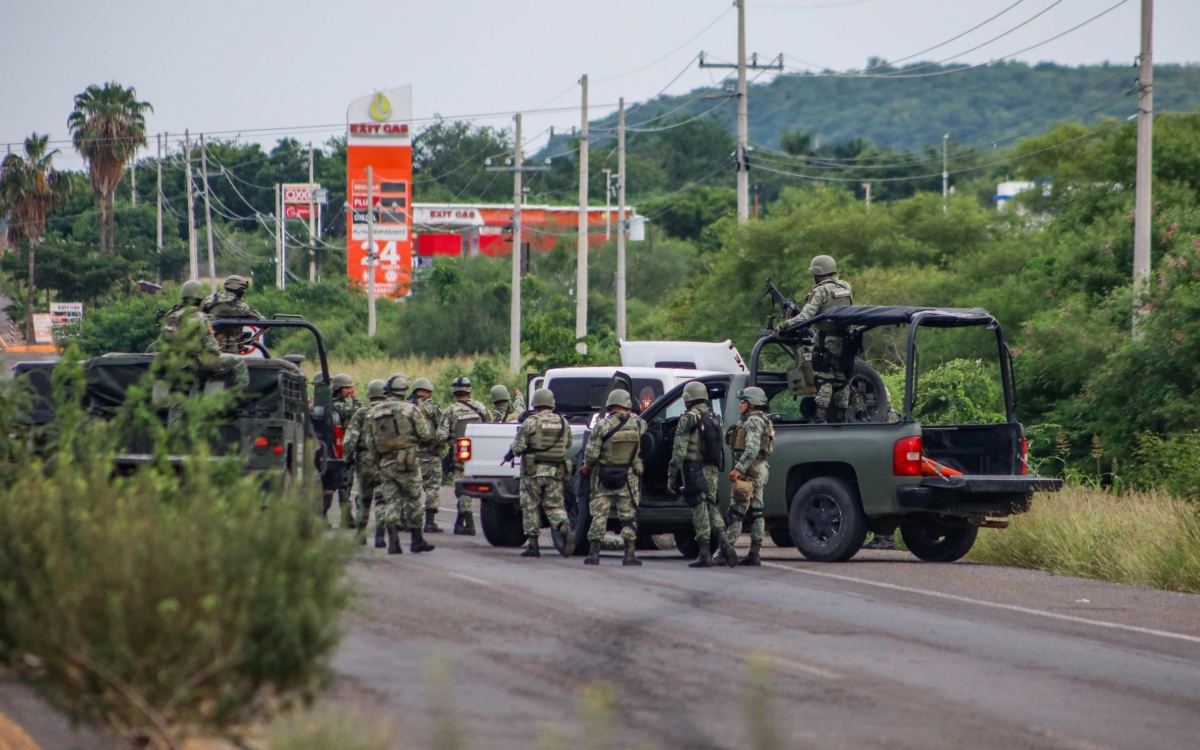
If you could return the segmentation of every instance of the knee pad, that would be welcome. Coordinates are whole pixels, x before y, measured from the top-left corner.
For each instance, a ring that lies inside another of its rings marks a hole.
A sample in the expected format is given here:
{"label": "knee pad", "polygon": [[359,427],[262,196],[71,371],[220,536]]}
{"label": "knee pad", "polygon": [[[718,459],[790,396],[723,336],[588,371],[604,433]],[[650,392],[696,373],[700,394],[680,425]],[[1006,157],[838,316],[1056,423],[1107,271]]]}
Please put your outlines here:
{"label": "knee pad", "polygon": [[731,505],[728,511],[727,518],[727,522],[732,523],[736,520],[740,522],[743,519],[747,517],[744,513],[735,506]]}
{"label": "knee pad", "polygon": [[755,521],[764,517],[764,512],[762,507],[750,507],[745,517],[751,521]]}
{"label": "knee pad", "polygon": [[636,517],[634,518],[621,520],[621,524],[622,528],[627,528],[632,530],[636,535],[637,529],[637,521]]}

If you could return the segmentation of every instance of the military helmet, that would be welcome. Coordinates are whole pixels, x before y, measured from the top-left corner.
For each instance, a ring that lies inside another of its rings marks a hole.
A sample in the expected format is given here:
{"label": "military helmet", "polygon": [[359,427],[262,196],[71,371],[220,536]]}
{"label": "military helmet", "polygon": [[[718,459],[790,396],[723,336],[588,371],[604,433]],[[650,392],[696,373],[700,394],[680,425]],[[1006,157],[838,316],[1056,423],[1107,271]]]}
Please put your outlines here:
{"label": "military helmet", "polygon": [[313,377],[311,381],[312,385],[317,385],[324,384],[326,380],[324,372],[317,372]]}
{"label": "military helmet", "polygon": [[234,292],[243,292],[249,288],[250,280],[238,275],[231,275],[224,281],[224,287],[227,291]]}
{"label": "military helmet", "polygon": [[472,385],[470,379],[464,376],[461,376],[454,379],[451,385],[451,391],[453,394],[464,393],[470,393],[472,390]]}
{"label": "military helmet", "polygon": [[433,383],[427,378],[422,377],[415,380],[411,385],[412,391],[425,390],[431,393],[434,391]]}
{"label": "military helmet", "polygon": [[683,393],[683,398],[685,403],[697,401],[704,401],[708,399],[708,391],[704,384],[699,381],[694,380],[689,382],[684,386]]}
{"label": "military helmet", "polygon": [[554,408],[556,405],[555,397],[552,391],[547,388],[539,388],[533,394],[531,400],[531,405],[533,408],[544,407]]}
{"label": "military helmet", "polygon": [[340,389],[354,386],[354,382],[350,375],[344,374],[338,374],[333,376],[331,382],[331,386],[334,391],[336,391]]}
{"label": "military helmet", "polygon": [[632,400],[630,394],[626,391],[622,389],[615,389],[610,392],[606,401],[606,407],[619,406],[632,410]]}
{"label": "military helmet", "polygon": [[754,386],[743,388],[739,394],[739,400],[744,401],[754,406],[765,406],[769,403],[765,393],[761,388]]}
{"label": "military helmet", "polygon": [[195,300],[202,300],[206,295],[206,288],[202,281],[192,279],[182,284],[180,296],[182,301]]}
{"label": "military helmet", "polygon": [[835,260],[831,256],[825,255],[821,255],[813,258],[810,265],[810,272],[815,276],[822,276],[831,275],[837,273],[837,268]]}
{"label": "military helmet", "polygon": [[367,390],[367,395],[370,400],[382,399],[386,397],[385,388],[386,385],[384,381],[376,379],[369,382]]}
{"label": "military helmet", "polygon": [[408,392],[409,386],[409,382],[407,376],[403,374],[394,374],[386,381],[385,388],[385,392],[390,395],[404,395]]}
{"label": "military helmet", "polygon": [[507,402],[511,400],[507,387],[502,384],[497,384],[490,389],[490,399],[493,404],[494,405],[501,402]]}

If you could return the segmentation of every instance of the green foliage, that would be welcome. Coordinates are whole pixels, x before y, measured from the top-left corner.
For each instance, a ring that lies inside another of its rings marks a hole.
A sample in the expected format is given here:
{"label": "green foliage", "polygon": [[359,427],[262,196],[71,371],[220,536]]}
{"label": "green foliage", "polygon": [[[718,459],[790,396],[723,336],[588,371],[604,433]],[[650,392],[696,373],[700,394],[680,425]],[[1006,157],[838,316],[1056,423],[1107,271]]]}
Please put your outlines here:
{"label": "green foliage", "polygon": [[1200,487],[1195,479],[1200,475],[1200,430],[1192,430],[1166,436],[1149,433],[1140,436],[1135,452],[1139,467],[1139,483],[1148,487],[1157,487],[1174,496],[1194,501],[1200,500]]}
{"label": "green foliage", "polygon": [[1005,421],[1003,399],[998,370],[995,364],[977,360],[954,359],[920,375],[917,387],[917,396],[913,411],[914,417],[922,423],[951,425],[988,424]]}

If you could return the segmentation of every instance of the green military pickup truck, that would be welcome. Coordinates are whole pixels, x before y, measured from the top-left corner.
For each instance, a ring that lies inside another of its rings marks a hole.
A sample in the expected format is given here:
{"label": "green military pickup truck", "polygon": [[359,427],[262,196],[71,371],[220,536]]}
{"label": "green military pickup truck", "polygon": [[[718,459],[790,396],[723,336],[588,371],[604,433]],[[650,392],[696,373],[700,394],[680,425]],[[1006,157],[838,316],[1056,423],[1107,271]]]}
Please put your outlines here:
{"label": "green military pickup truck", "polygon": [[[1027,511],[1035,493],[1061,490],[1061,480],[1029,476],[1025,432],[1016,417],[1011,356],[998,321],[984,309],[850,306],[833,309],[802,327],[763,337],[754,348],[748,373],[702,376],[712,404],[728,426],[739,419],[738,391],[753,384],[763,388],[770,400],[769,415],[776,429],[775,450],[769,461],[770,479],[765,491],[765,523],[772,540],[779,546],[793,546],[809,560],[830,562],[850,560],[860,549],[868,531],[887,532],[899,527],[909,550],[921,560],[949,562],[963,557],[973,547],[979,527],[1005,528],[1005,517]],[[922,425],[913,416],[919,387],[920,338],[970,328],[993,342],[1003,396],[1004,421],[992,424]],[[824,320],[846,331],[846,340],[856,347],[874,332],[885,332],[892,352],[904,351],[905,381],[903,400],[890,421],[889,393],[873,370],[859,362],[854,371],[852,414],[867,415],[866,420],[835,424],[813,424],[811,403],[789,386],[789,369],[794,368],[807,326]],[[647,547],[651,535],[671,533],[684,556],[698,555],[690,511],[679,497],[668,497],[666,476],[678,417],[683,413],[682,384],[663,395],[641,415],[649,422],[642,448],[645,469],[642,501],[638,510],[639,536]],[[590,525],[586,489],[577,476],[573,512],[577,537]],[[722,472],[719,492],[723,507],[728,504],[731,457],[726,449],[726,471]]]}

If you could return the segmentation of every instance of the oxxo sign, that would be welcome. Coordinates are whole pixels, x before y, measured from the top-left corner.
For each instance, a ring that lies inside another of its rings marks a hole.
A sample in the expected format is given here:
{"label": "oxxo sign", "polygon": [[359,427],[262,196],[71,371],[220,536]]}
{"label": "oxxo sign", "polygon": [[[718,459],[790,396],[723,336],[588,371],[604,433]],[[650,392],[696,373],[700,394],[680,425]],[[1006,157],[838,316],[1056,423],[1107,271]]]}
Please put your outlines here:
{"label": "oxxo sign", "polygon": [[284,218],[289,219],[310,219],[310,205],[314,212],[320,210],[317,206],[317,192],[321,187],[318,183],[282,184],[284,211]]}

